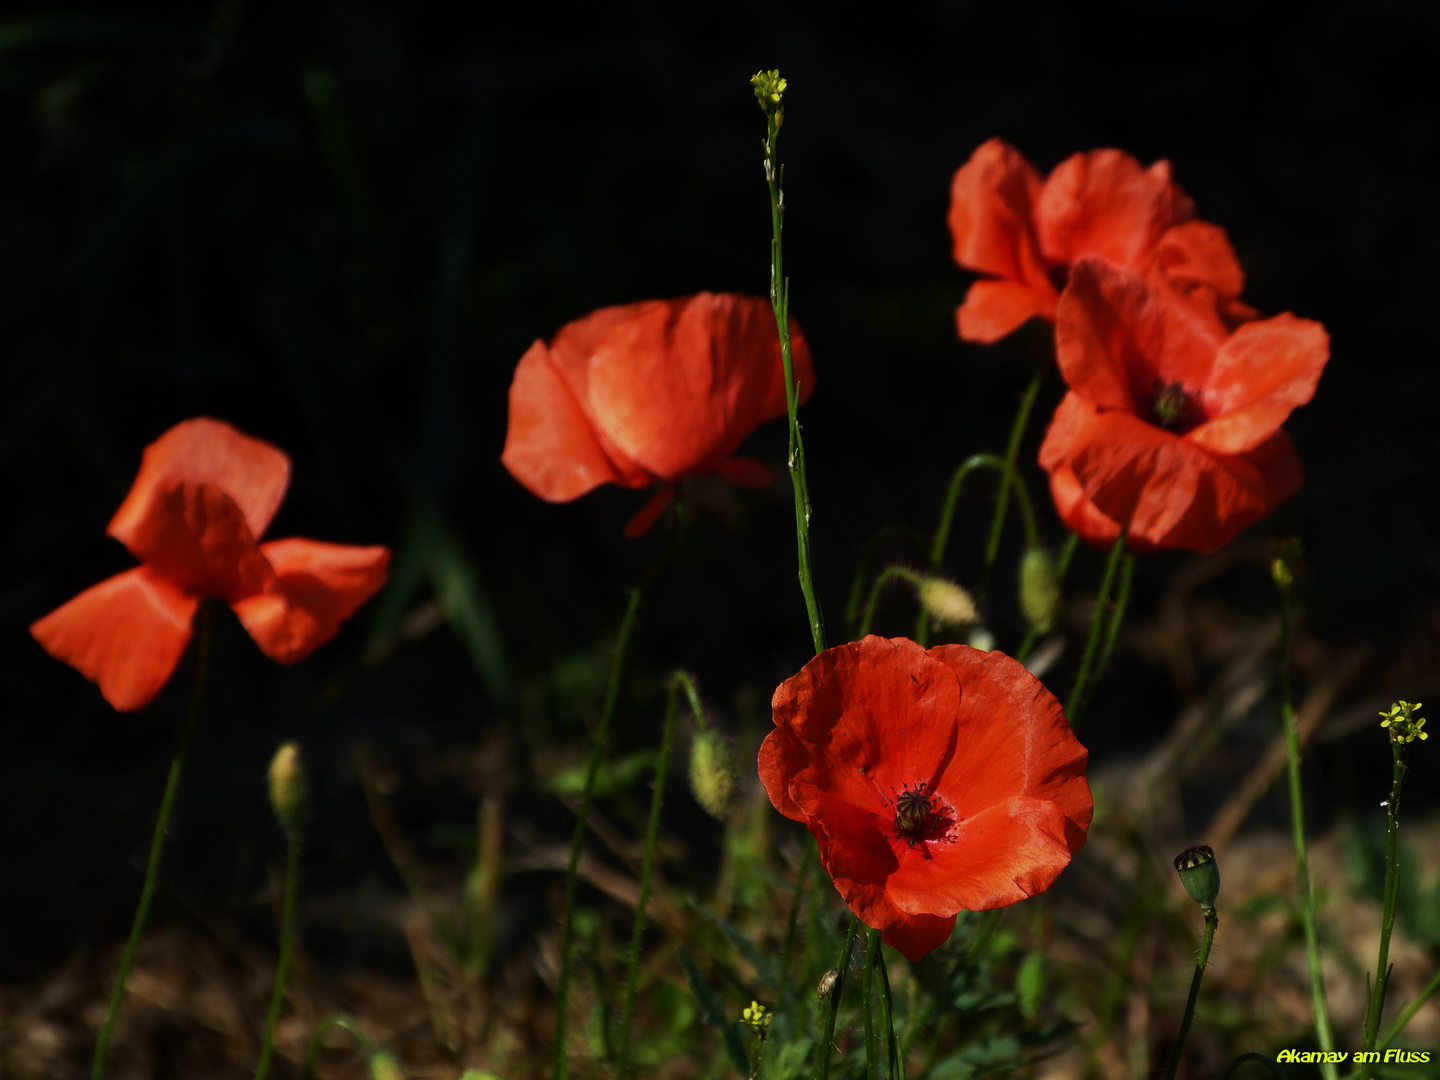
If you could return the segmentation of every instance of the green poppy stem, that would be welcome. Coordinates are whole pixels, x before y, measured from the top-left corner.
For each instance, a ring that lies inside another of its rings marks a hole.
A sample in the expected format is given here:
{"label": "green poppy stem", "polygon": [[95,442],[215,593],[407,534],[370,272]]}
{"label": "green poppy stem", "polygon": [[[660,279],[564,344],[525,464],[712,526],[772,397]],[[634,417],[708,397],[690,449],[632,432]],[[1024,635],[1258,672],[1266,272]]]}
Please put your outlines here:
{"label": "green poppy stem", "polygon": [[828,1080],[833,1049],[835,1029],[846,977],[853,952],[854,943],[861,924],[858,917],[852,916],[836,969],[837,977],[830,991],[830,998],[823,1040],[819,1050],[819,1064],[815,1075],[817,1080]]}
{"label": "green poppy stem", "polygon": [[194,682],[178,745],[169,767],[166,784],[152,837],[140,902],[135,915],[97,1043],[91,1067],[91,1080],[99,1080],[103,1076],[108,1048],[128,978],[158,884],[158,877],[172,812],[202,702],[208,674],[213,627],[213,602],[205,601],[200,604],[200,626]]}
{"label": "green poppy stem", "polygon": [[1218,916],[1214,907],[1204,910],[1205,927],[1200,950],[1177,1040],[1172,1050],[1166,1074],[1166,1080],[1174,1080],[1193,1019],[1199,993],[1218,922]]}
{"label": "green poppy stem", "polygon": [[629,643],[644,595],[674,555],[684,530],[685,521],[682,491],[677,487],[672,530],[665,549],[631,593],[617,637],[599,723],[587,763],[586,775],[567,868],[560,945],[560,967],[556,998],[553,1061],[553,1080],[566,1080],[568,1065],[566,1034],[568,1017],[568,993],[573,962],[575,897],[580,859],[597,777],[617,703],[620,684]]}
{"label": "green poppy stem", "polygon": [[[1076,724],[1090,693],[1094,688],[1090,683],[1092,667],[1106,623],[1110,623],[1110,640],[1118,632],[1119,618],[1107,619],[1110,595],[1117,568],[1123,556],[1127,534],[1123,529],[1112,547],[1102,579],[1087,643],[1065,713],[1072,727]],[[1098,684],[1100,671],[1096,671],[1095,680]],[[1128,593],[1128,573],[1126,579]],[[1122,609],[1117,615],[1123,615]]]}
{"label": "green poppy stem", "polygon": [[672,746],[678,693],[683,681],[693,697],[698,697],[688,674],[678,670],[673,676],[667,704],[647,830],[639,892],[633,926],[623,1003],[622,1021],[615,1080],[623,1080],[628,1061],[630,1032],[633,1018],[642,943],[658,841],[659,823],[670,754]]}
{"label": "green poppy stem", "polygon": [[1020,444],[1028,424],[1029,418],[1048,366],[1048,362],[1038,367],[1028,385],[1013,422],[1008,442],[999,492],[987,542],[983,569],[976,599],[984,599],[997,560],[1003,530],[1004,518],[1010,489],[1015,479],[1015,465]]}
{"label": "green poppy stem", "polygon": [[[811,838],[804,846],[804,853],[797,874],[791,910],[788,921],[787,930],[782,952],[777,993],[777,1002],[779,1009],[784,1009],[791,995],[789,973],[799,915],[810,871],[817,854],[816,846]],[[802,957],[802,974],[804,966]]]}
{"label": "green poppy stem", "polygon": [[877,949],[877,960],[883,1013],[885,1025],[885,1035],[887,1051],[887,1073],[890,1080],[904,1080],[904,1066],[895,1029],[892,990],[888,974],[888,969],[884,956],[882,943]]}
{"label": "green poppy stem", "polygon": [[869,1080],[880,1080],[881,1033],[877,1031],[874,1022],[874,989],[876,958],[879,952],[881,932],[871,928],[867,933],[866,947],[862,978],[862,1008],[866,1062],[866,1075]]}
{"label": "green poppy stem", "polygon": [[282,1006],[292,957],[298,886],[298,872],[301,847],[301,836],[298,828],[287,828],[288,849],[279,957],[266,1026],[255,1074],[255,1080],[264,1080],[268,1074],[279,1017]]}
{"label": "green poppy stem", "polygon": [[[918,589],[924,584],[924,577],[904,566],[893,565],[885,568],[876,578],[872,586],[856,635],[857,640],[862,639],[870,633],[880,595],[885,585],[898,580],[907,581]],[[926,617],[922,608],[922,618]]]}
{"label": "green poppy stem", "polygon": [[[1319,948],[1314,890],[1309,873],[1300,769],[1300,751],[1293,700],[1290,654],[1291,617],[1288,585],[1279,585],[1281,718],[1286,741],[1291,820],[1298,881],[1301,894],[1301,913],[1311,985],[1315,1030],[1320,1051],[1334,1053],[1335,1045],[1328,1010]],[[1337,1080],[1338,1071],[1332,1062],[1321,1061],[1320,1068],[1324,1080]]]}
{"label": "green poppy stem", "polygon": [[357,1021],[345,1016],[331,1016],[324,1021],[313,1031],[301,1076],[303,1080],[312,1080],[315,1061],[321,1049],[321,1041],[324,1034],[332,1028],[339,1028],[351,1034],[360,1044],[368,1060],[376,1053],[377,1048],[365,1033]]}

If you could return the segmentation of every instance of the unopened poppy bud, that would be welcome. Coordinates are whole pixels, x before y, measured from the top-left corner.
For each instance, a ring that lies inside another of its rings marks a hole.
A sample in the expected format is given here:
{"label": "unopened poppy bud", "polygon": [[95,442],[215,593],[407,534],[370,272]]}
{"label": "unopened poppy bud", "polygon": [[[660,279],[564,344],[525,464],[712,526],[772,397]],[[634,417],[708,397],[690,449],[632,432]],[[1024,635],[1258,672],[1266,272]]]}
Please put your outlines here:
{"label": "unopened poppy bud", "polygon": [[1273,537],[1270,543],[1271,573],[1276,586],[1283,592],[1288,592],[1293,583],[1295,566],[1303,554],[1303,545],[1298,537],[1291,536]]}
{"label": "unopened poppy bud", "polygon": [[824,973],[818,983],[816,990],[819,998],[824,999],[832,993],[840,977],[840,970],[832,969]]}
{"label": "unopened poppy bud", "polygon": [[378,1051],[371,1056],[369,1062],[370,1074],[373,1080],[408,1080],[397,1059],[391,1054],[385,1051]]}
{"label": "unopened poppy bud", "polygon": [[1061,593],[1056,564],[1046,549],[1037,546],[1027,549],[1021,561],[1019,581],[1020,602],[1023,613],[1030,624],[1041,634],[1047,633],[1053,626],[1060,607]]}
{"label": "unopened poppy bud", "polygon": [[307,781],[298,745],[293,742],[285,742],[277,751],[269,767],[269,786],[270,800],[277,818],[284,829],[293,831],[302,824],[308,808],[309,794]]}
{"label": "unopened poppy bud", "polygon": [[975,622],[977,616],[975,604],[969,593],[959,585],[944,578],[931,577],[924,580],[919,589],[919,599],[926,612],[941,625],[964,625]]}
{"label": "unopened poppy bud", "polygon": [[722,820],[727,817],[738,794],[739,782],[738,772],[730,746],[720,734],[712,730],[705,730],[698,733],[693,743],[690,764],[690,783],[694,796],[703,809],[713,817]]}
{"label": "unopened poppy bud", "polygon": [[1213,849],[1205,844],[1185,850],[1175,858],[1174,863],[1182,884],[1188,894],[1206,910],[1214,909],[1220,886],[1220,877]]}

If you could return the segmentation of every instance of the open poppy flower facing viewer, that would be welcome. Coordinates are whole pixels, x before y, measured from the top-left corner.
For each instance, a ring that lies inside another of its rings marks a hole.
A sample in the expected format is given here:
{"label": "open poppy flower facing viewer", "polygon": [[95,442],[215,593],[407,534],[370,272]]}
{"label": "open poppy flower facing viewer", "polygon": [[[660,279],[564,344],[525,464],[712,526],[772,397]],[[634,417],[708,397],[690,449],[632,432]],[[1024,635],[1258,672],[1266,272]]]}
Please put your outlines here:
{"label": "open poppy flower facing viewer", "polygon": [[150,702],[168,680],[191,638],[193,619],[202,598],[226,600],[264,654],[282,664],[296,663],[336,634],[341,623],[385,583],[389,558],[387,547],[338,545],[297,538],[258,543],[283,498],[289,479],[290,461],[282,451],[215,419],[199,418],[179,423],[146,448],[136,481],[106,530],[142,563],[83,592],[31,626],[31,633],[53,657],[68,663],[100,687],[103,696],[118,711],[138,710]]}
{"label": "open poppy flower facing viewer", "polygon": [[759,775],[772,802],[782,814],[805,824],[817,841],[822,862],[851,911],[913,962],[948,940],[960,910],[986,910],[1007,906],[1048,889],[1085,841],[1094,806],[1084,772],[1089,754],[1072,733],[1058,701],[1019,662],[999,652],[983,652],[961,644],[925,649],[910,640],[873,637],[828,649],[776,689],[772,702],[775,726],[759,752]]}
{"label": "open poppy flower facing viewer", "polygon": [[[768,468],[732,454],[756,425],[787,412],[779,339],[770,301],[751,296],[706,293],[680,299],[646,301],[601,309],[562,328],[548,346],[538,339],[519,361],[509,393],[509,421],[502,463],[526,488],[547,501],[566,503],[607,482],[630,488],[664,485],[624,530],[631,538],[647,531],[673,498],[674,481],[713,472],[746,486],[764,486],[771,479]],[[814,389],[815,377],[808,346],[791,320],[792,350],[797,391],[803,403]]]}
{"label": "open poppy flower facing viewer", "polygon": [[1233,331],[1205,305],[1168,300],[1137,275],[1124,273],[1096,258],[1078,263],[1057,311],[1056,358],[1069,390],[1056,411],[1039,453],[1060,515],[1071,529],[1098,546],[1113,542],[1124,526],[1133,549],[1178,548],[1212,553],[1296,491],[1303,480],[1300,460],[1282,425],[1293,409],[1311,399],[1330,353],[1324,326],[1289,314],[1243,324]]}
{"label": "open poppy flower facing viewer", "polygon": [[1004,337],[1035,315],[1052,321],[1071,267],[1084,256],[1100,257],[1118,268],[1146,275],[1156,288],[1182,295],[1202,294],[1234,323],[1256,314],[1238,301],[1244,285],[1244,275],[1223,228],[1198,220],[1194,203],[1172,179],[1170,162],[1161,160],[1147,168],[1122,150],[1104,149],[1074,154],[1043,180],[1034,167],[1012,146],[997,138],[983,143],[953,177],[949,219],[957,264],[986,276],[972,285],[956,316],[960,338],[986,344]]}

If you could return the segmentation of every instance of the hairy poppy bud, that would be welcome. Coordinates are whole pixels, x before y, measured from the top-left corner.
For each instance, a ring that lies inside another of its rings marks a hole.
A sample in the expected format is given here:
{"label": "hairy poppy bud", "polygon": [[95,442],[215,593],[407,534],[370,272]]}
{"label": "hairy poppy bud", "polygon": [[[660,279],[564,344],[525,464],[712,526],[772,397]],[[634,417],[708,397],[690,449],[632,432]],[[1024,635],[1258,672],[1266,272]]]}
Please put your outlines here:
{"label": "hairy poppy bud", "polygon": [[1031,547],[1025,551],[1021,564],[1019,579],[1020,604],[1025,617],[1039,634],[1047,633],[1053,627],[1060,605],[1061,597],[1060,586],[1056,565],[1049,552],[1041,547]]}
{"label": "hairy poppy bud", "polygon": [[919,589],[920,602],[930,616],[942,625],[962,625],[973,623],[977,617],[975,603],[967,591],[954,582],[939,577],[931,577],[924,580]]}
{"label": "hairy poppy bud", "polygon": [[285,742],[277,751],[269,767],[269,786],[270,800],[277,818],[284,829],[293,831],[302,824],[308,808],[308,785],[298,745],[293,742]]}
{"label": "hairy poppy bud", "polygon": [[408,1080],[396,1057],[385,1051],[378,1051],[371,1056],[369,1062],[370,1073],[373,1080]]}
{"label": "hairy poppy bud", "polygon": [[968,635],[967,643],[972,647],[983,652],[993,651],[996,646],[996,641],[993,633],[987,628],[983,626],[975,626]]}
{"label": "hairy poppy bud", "polygon": [[1213,849],[1206,845],[1200,845],[1186,850],[1176,857],[1174,863],[1182,884],[1188,894],[1207,911],[1214,908],[1220,887],[1220,877]]}
{"label": "hairy poppy bud", "polygon": [[690,764],[690,783],[694,796],[703,809],[713,817],[722,820],[727,817],[738,794],[739,781],[738,772],[730,746],[718,732],[709,729],[699,732],[693,743]]}
{"label": "hairy poppy bud", "polygon": [[818,997],[823,999],[829,996],[833,991],[840,977],[840,971],[837,969],[831,969],[824,974],[819,981],[816,989]]}

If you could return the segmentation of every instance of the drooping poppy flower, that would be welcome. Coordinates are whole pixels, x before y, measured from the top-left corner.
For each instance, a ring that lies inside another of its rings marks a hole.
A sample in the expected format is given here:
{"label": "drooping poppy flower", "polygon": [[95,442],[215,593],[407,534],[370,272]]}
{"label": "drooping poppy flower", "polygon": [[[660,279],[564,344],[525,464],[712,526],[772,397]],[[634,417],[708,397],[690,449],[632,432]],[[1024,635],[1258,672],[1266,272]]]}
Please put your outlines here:
{"label": "drooping poppy flower", "polygon": [[331,544],[296,538],[258,543],[282,500],[289,481],[290,461],[282,451],[221,421],[199,417],[176,425],[145,449],[137,479],[106,530],[142,563],[89,589],[33,624],[30,632],[49,653],[79,670],[117,711],[134,711],[149,703],[172,674],[192,635],[192,621],[202,598],[226,600],[264,654],[285,665],[299,661],[338,632],[340,624],[385,583],[389,549]]}
{"label": "drooping poppy flower", "polygon": [[1198,220],[1194,203],[1172,179],[1170,162],[1161,160],[1146,168],[1122,150],[1106,149],[1074,154],[1044,179],[1014,147],[996,138],[981,145],[953,177],[949,218],[955,262],[986,276],[972,285],[956,316],[960,338],[983,343],[996,341],[1036,315],[1051,321],[1070,269],[1083,256],[1100,257],[1121,269],[1147,275],[1155,287],[1181,295],[1202,294],[1234,324],[1255,314],[1238,300],[1245,282],[1242,270],[1223,228]]}
{"label": "drooping poppy flower", "polygon": [[772,702],[775,727],[760,747],[759,775],[776,810],[806,825],[817,840],[822,863],[852,911],[909,959],[918,960],[948,939],[960,910],[987,910],[1005,906],[1048,889],[1084,843],[1094,807],[1084,772],[1089,753],[1072,734],[1058,701],[1019,662],[999,652],[985,652],[960,644],[925,649],[910,640],[873,637],[825,650],[776,690]]}
{"label": "drooping poppy flower", "polygon": [[1211,308],[1169,300],[1144,280],[1095,258],[1078,262],[1058,308],[1056,334],[1057,364],[1070,389],[1056,411],[1040,451],[1040,464],[1049,473],[1056,506],[1068,526],[1093,544],[1111,544],[1124,526],[1134,549],[1177,548],[1214,552],[1297,490],[1303,478],[1300,461],[1282,425],[1293,409],[1310,401],[1330,352],[1324,326],[1289,314],[1245,323],[1231,331]]}
{"label": "drooping poppy flower", "polygon": [[[550,502],[567,502],[606,482],[639,489],[659,483],[663,486],[626,527],[626,536],[638,536],[650,527],[673,498],[674,481],[713,472],[746,486],[762,486],[770,481],[770,471],[755,461],[732,456],[744,438],[762,421],[786,414],[785,385],[775,318],[768,300],[735,294],[702,293],[684,299],[647,301],[602,309],[562,327],[548,346],[538,339],[519,361],[509,393],[509,421],[502,463],[527,489]],[[795,381],[802,403],[814,389],[815,377],[808,346],[791,319]]]}

